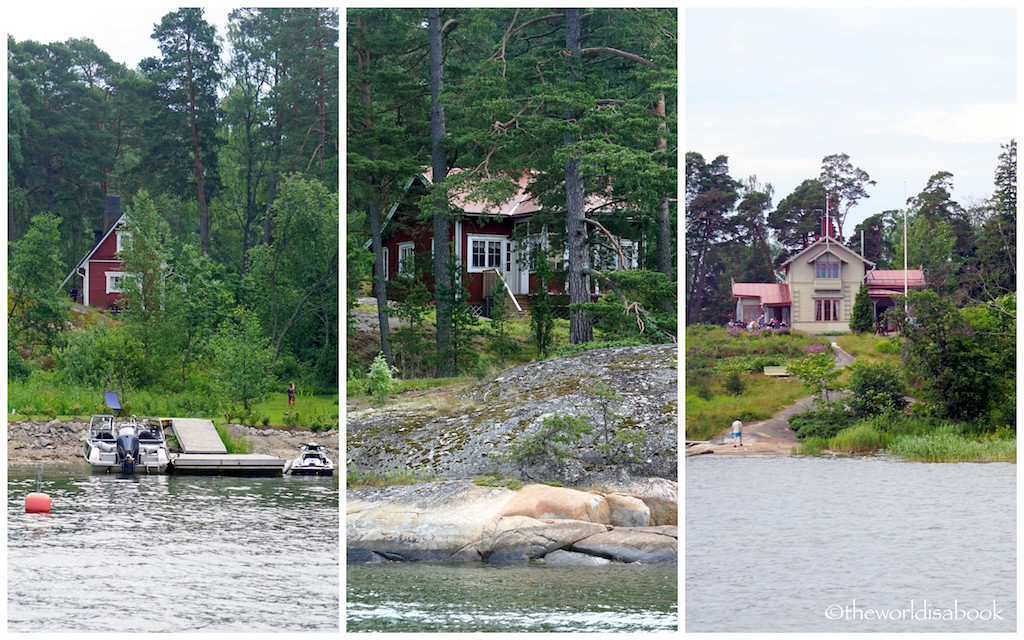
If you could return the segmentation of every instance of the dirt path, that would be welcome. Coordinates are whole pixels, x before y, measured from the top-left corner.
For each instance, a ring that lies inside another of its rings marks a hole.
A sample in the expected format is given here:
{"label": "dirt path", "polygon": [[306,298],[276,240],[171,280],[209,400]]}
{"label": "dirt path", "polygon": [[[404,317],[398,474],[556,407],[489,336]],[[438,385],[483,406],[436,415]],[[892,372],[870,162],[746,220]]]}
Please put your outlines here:
{"label": "dirt path", "polygon": [[[814,404],[816,396],[801,398],[794,404],[782,410],[767,420],[743,425],[742,433],[742,447],[738,446],[734,447],[731,432],[720,435],[705,442],[686,447],[686,456],[698,455],[706,453],[733,455],[756,453],[781,454],[789,455],[800,444],[789,424],[789,418],[793,415],[808,410]],[[855,359],[842,349],[833,340],[832,347],[837,368],[841,369],[853,363]]]}

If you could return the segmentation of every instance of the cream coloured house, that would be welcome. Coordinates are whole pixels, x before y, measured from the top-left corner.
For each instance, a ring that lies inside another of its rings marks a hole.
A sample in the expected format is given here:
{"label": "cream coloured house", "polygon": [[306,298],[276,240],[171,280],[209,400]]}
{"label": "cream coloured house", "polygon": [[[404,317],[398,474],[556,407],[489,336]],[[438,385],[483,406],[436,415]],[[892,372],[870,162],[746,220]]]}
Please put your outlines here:
{"label": "cream coloured house", "polygon": [[[767,322],[775,318],[779,323],[784,322],[793,329],[815,334],[849,331],[849,323],[855,298],[862,283],[868,284],[876,320],[883,310],[892,306],[892,296],[902,294],[904,271],[874,272],[875,264],[843,245],[831,236],[824,235],[781,265],[785,273],[784,284],[754,283],[733,283],[732,290],[736,305],[736,318],[746,323],[757,320],[763,313]],[[919,270],[907,271],[909,288],[919,289],[925,286],[923,273]],[[886,277],[871,277],[882,274]]]}

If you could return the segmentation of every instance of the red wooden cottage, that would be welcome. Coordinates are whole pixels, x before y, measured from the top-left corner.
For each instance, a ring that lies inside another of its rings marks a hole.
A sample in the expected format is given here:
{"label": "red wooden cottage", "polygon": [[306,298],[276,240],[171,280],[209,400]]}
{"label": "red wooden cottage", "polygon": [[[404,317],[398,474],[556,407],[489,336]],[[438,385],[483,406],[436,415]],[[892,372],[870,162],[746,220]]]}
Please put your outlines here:
{"label": "red wooden cottage", "polygon": [[67,276],[61,286],[72,283],[71,295],[77,303],[96,308],[117,310],[124,282],[123,264],[115,255],[124,247],[124,240],[127,236],[125,214],[120,212],[119,198],[109,196],[106,201],[104,219],[117,215],[114,221],[105,232],[97,232],[97,239],[94,247]]}
{"label": "red wooden cottage", "polygon": [[[530,175],[526,173],[517,181],[514,195],[506,201],[495,205],[473,200],[468,194],[450,193],[450,208],[459,213],[452,226],[449,238],[454,254],[464,268],[469,303],[478,307],[498,288],[503,288],[515,301],[514,306],[524,308],[528,295],[537,291],[540,282],[530,259],[530,251],[538,247],[550,248],[548,229],[533,218],[543,207],[528,191]],[[385,278],[390,281],[412,276],[414,261],[429,260],[433,250],[433,223],[418,218],[417,199],[425,193],[431,182],[430,169],[410,179],[406,187],[406,196],[386,213],[382,228]],[[597,245],[590,254],[591,265],[600,271],[622,268],[619,258],[609,249]],[[617,238],[626,260],[625,268],[637,268],[642,244],[628,239]],[[552,256],[549,252],[548,258],[556,274],[550,287],[553,292],[563,291],[564,255]],[[600,198],[588,197],[585,206],[590,211],[602,205]],[[420,276],[432,291],[432,275],[428,273]],[[594,284],[594,294],[600,292]]]}

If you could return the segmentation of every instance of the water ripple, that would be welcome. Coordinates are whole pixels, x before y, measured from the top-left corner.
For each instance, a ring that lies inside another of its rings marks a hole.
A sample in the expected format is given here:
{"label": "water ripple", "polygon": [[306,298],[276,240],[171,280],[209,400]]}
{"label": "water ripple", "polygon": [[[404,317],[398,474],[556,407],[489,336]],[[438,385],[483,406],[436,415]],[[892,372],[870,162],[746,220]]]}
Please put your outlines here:
{"label": "water ripple", "polygon": [[46,477],[43,489],[52,496],[53,509],[50,515],[24,514],[23,496],[35,488],[35,479],[8,472],[8,630],[145,631],[330,631],[339,629],[339,495],[337,479],[278,478],[252,479],[176,476],[141,476],[128,480],[106,475]]}

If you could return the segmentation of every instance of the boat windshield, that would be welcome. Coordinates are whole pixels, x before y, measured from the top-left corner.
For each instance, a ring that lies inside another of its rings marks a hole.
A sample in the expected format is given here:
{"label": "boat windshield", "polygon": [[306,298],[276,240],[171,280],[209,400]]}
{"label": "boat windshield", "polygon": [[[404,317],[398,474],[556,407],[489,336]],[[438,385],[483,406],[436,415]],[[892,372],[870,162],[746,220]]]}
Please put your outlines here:
{"label": "boat windshield", "polygon": [[110,415],[93,415],[90,419],[90,433],[105,432],[113,432],[114,428],[114,416]]}

